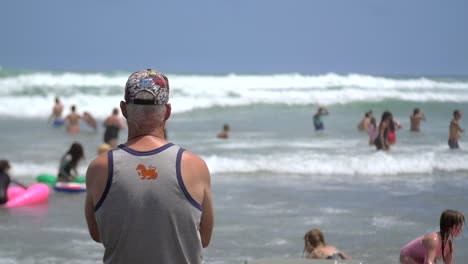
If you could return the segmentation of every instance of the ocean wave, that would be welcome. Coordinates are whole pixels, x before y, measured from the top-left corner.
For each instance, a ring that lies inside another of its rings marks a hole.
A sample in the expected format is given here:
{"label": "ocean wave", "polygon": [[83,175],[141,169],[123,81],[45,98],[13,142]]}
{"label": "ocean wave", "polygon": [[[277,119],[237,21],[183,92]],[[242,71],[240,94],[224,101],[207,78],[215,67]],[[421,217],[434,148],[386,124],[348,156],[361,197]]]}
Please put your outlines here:
{"label": "ocean wave", "polygon": [[[370,182],[375,181],[398,180],[400,175],[432,175],[438,172],[468,172],[468,165],[465,161],[468,157],[468,153],[453,155],[453,153],[437,153],[432,152],[422,153],[389,154],[381,152],[374,152],[349,155],[345,153],[341,154],[322,154],[309,151],[299,151],[294,154],[262,155],[255,154],[236,157],[223,157],[215,155],[204,157],[212,173],[249,174],[259,173],[275,175],[302,175],[316,180],[349,181],[350,177]],[[347,176],[345,178],[327,176]],[[415,180],[425,180],[422,178],[415,178]]]}
{"label": "ocean wave", "polygon": [[[347,182],[351,179],[357,182],[382,182],[403,181],[432,182],[442,173],[468,172],[468,163],[464,162],[468,159],[468,153],[460,152],[456,154],[449,152],[439,152],[429,151],[422,153],[416,151],[408,153],[387,153],[371,151],[350,154],[346,153],[338,153],[330,154],[307,150],[297,150],[293,152],[284,151],[280,154],[263,155],[258,153],[254,154],[207,155],[203,157],[214,177],[222,177],[219,175],[268,175],[275,178],[291,179],[298,176],[303,179],[308,178],[317,182]],[[31,179],[42,173],[56,174],[57,163],[40,163],[11,160],[15,165],[13,174],[22,179]],[[78,171],[84,173],[88,164],[81,164]]]}
{"label": "ocean wave", "polygon": [[[233,107],[260,104],[277,104],[300,105],[319,104],[328,105],[361,102],[378,102],[386,100],[394,100],[424,102],[468,102],[468,79],[392,78],[357,74],[341,75],[330,73],[322,75],[282,74],[272,75],[238,75],[234,74],[217,76],[201,75],[168,75],[171,85],[171,102],[176,113],[216,107]],[[123,89],[128,73],[60,73],[34,72],[5,75],[0,75],[0,115],[5,116],[46,117],[49,113],[55,96],[60,96],[67,107],[74,104],[83,111],[88,111],[99,117],[105,117],[123,99]]]}

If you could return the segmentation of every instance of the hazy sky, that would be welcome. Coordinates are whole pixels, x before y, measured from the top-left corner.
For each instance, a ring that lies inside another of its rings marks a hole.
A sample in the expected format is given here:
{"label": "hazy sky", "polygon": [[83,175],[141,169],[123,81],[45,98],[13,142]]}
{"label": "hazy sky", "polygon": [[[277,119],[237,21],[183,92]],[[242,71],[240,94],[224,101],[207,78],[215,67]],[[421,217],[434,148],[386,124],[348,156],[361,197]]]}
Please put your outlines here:
{"label": "hazy sky", "polygon": [[0,25],[2,37],[0,43],[0,65],[5,68],[22,69],[89,71],[101,70],[106,71],[123,70],[128,71],[150,67],[173,73],[282,73],[297,72],[313,74],[330,72],[345,73],[442,75],[468,75],[468,1],[460,0],[443,1],[421,0],[297,0],[282,1],[276,0],[215,0],[183,1],[134,0],[130,1],[86,0],[73,1],[61,0],[0,1]]}

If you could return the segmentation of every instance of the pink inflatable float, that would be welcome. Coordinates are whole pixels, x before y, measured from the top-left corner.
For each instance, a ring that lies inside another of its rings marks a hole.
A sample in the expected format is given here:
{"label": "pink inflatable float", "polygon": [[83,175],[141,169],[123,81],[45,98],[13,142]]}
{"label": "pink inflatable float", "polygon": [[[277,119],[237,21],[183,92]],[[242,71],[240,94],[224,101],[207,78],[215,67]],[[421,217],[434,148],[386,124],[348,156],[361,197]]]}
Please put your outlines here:
{"label": "pink inflatable float", "polygon": [[8,208],[22,206],[35,204],[40,203],[47,201],[50,192],[49,188],[46,184],[38,183],[31,186],[27,189],[24,189],[20,187],[9,187],[7,191],[8,198],[8,202],[1,207]]}

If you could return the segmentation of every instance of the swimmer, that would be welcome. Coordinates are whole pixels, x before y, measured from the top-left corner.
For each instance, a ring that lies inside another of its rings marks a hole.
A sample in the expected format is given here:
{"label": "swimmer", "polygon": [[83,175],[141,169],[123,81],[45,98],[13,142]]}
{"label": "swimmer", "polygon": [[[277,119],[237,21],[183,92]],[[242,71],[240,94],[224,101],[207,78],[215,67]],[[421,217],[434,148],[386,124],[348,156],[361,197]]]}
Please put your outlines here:
{"label": "swimmer", "polygon": [[97,129],[97,123],[95,119],[90,113],[85,111],[83,114],[82,118],[84,122],[96,131]]}
{"label": "swimmer", "polygon": [[410,117],[410,123],[411,123],[410,127],[410,131],[417,132],[421,131],[420,130],[420,125],[421,121],[425,121],[426,119],[425,115],[424,114],[419,108],[415,108],[413,111],[413,113]]}
{"label": "swimmer", "polygon": [[322,116],[324,115],[328,115],[329,112],[328,111],[325,107],[319,107],[316,113],[315,115],[314,113],[313,120],[314,126],[316,131],[323,130],[324,130],[324,125],[322,120]]}
{"label": "swimmer", "polygon": [[365,132],[369,130],[369,124],[370,120],[373,116],[372,110],[368,110],[370,111],[366,112],[364,117],[358,125],[358,130],[361,131]]}
{"label": "swimmer", "polygon": [[305,234],[304,239],[305,244],[303,253],[305,258],[310,259],[321,259],[342,260],[351,260],[351,257],[337,249],[335,246],[325,243],[324,237],[322,232],[318,229],[312,229]]}
{"label": "swimmer", "polygon": [[386,150],[384,151],[390,150],[390,146],[388,138],[388,135],[390,128],[389,128],[391,120],[391,113],[387,111],[385,111],[382,115],[378,130],[378,134],[375,140],[374,141],[374,145],[376,146],[377,150]]}
{"label": "swimmer", "polygon": [[76,107],[77,106],[73,105],[71,107],[71,112],[65,119],[67,122],[67,132],[72,134],[79,133],[80,129],[79,122],[79,120],[83,118],[76,112]]}
{"label": "swimmer", "polygon": [[440,221],[440,231],[431,233],[419,237],[410,242],[403,247],[400,252],[400,264],[421,264],[434,263],[441,260],[446,264],[453,264],[454,246],[454,239],[460,235],[463,229],[463,225],[465,224],[465,219],[464,215],[457,211],[453,210],[446,210],[441,214]]}
{"label": "swimmer", "polygon": [[49,122],[51,120],[53,120],[53,125],[55,126],[59,126],[63,125],[64,121],[62,117],[63,110],[64,106],[63,105],[60,101],[60,98],[57,96],[55,99],[55,103],[53,107],[52,112],[49,118]]}
{"label": "swimmer", "polygon": [[107,117],[105,121],[104,122],[105,131],[104,136],[104,142],[108,144],[113,147],[116,147],[118,143],[119,133],[120,129],[126,128],[126,125],[120,117],[120,113],[118,108],[114,108],[111,116]]}
{"label": "swimmer", "polygon": [[97,154],[99,155],[103,153],[107,153],[108,151],[112,149],[112,146],[106,143],[105,143],[98,145]]}
{"label": "swimmer", "polygon": [[230,136],[229,135],[230,128],[228,124],[224,124],[223,127],[222,131],[217,134],[217,138],[226,139]]}
{"label": "swimmer", "polygon": [[374,145],[375,140],[378,136],[379,135],[379,131],[377,125],[376,120],[374,116],[373,115],[370,119],[369,125],[368,126],[369,144],[370,145]]}
{"label": "swimmer", "polygon": [[58,176],[58,181],[63,182],[70,182],[74,180],[78,175],[77,168],[79,163],[84,157],[84,153],[83,148],[81,144],[76,142],[71,145],[69,150],[63,156],[60,161]]}
{"label": "swimmer", "polygon": [[458,142],[461,135],[464,131],[465,130],[461,128],[459,124],[459,120],[461,119],[462,115],[461,111],[457,110],[456,109],[453,113],[453,118],[450,124],[449,129],[449,135],[448,144],[451,150],[452,149],[456,149],[460,148]]}

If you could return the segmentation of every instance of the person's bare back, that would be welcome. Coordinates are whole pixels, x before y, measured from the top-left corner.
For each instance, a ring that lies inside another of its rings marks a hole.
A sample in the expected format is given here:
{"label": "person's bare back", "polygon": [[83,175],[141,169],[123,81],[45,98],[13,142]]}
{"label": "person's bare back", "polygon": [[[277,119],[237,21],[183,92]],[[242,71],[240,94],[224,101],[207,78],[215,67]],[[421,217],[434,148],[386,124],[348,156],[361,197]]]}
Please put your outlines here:
{"label": "person's bare back", "polygon": [[68,123],[67,127],[67,131],[70,133],[78,133],[80,129],[79,125],[79,121],[81,118],[81,116],[77,113],[76,112],[76,108],[74,105],[71,107],[71,111],[72,111],[68,116],[67,114],[66,120]]}
{"label": "person's bare back", "polygon": [[420,130],[420,125],[422,120],[425,120],[425,116],[424,113],[419,110],[419,108],[415,108],[413,113],[410,117],[410,121],[411,125],[410,126],[410,130],[414,132],[419,132]]}

